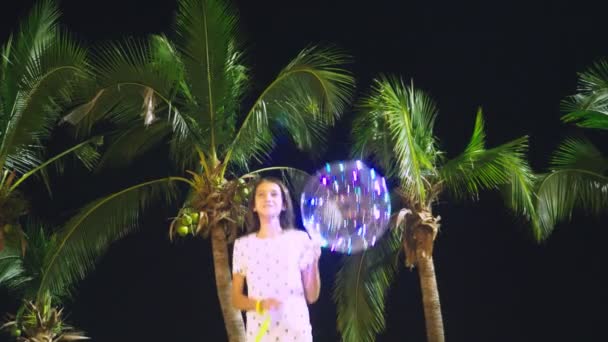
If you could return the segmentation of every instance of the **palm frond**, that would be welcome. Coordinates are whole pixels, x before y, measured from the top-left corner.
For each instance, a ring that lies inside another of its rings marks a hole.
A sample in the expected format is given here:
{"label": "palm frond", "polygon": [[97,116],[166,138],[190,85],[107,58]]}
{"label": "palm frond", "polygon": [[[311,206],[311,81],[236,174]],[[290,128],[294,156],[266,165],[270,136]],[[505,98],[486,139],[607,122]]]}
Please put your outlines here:
{"label": "palm frond", "polygon": [[[33,175],[42,174],[46,179],[46,174],[44,174],[45,168],[51,164],[59,164],[63,158],[68,155],[73,154],[81,161],[83,165],[89,169],[93,169],[97,162],[100,156],[96,149],[102,138],[103,137],[94,137],[67,149],[52,157],[47,159],[36,166],[33,161],[27,163],[33,167],[29,169],[11,186],[10,191],[14,191],[19,185]],[[11,156],[8,165],[17,165],[24,164],[24,160],[17,162],[16,159],[20,157],[28,157],[27,152],[26,154],[15,156]],[[59,172],[63,168],[59,165]]]}
{"label": "palm frond", "polygon": [[120,117],[122,113],[131,111],[133,106],[121,106],[121,96],[112,96],[114,93],[109,92],[105,89],[99,89],[98,84],[94,81],[82,81],[73,102],[74,107],[62,116],[60,124],[67,123],[73,126],[76,138],[82,138],[90,135],[94,124],[98,122],[105,117],[109,117],[110,121],[116,117]]}
{"label": "palm frond", "polygon": [[163,71],[163,74],[170,75],[177,81],[185,92],[187,98],[191,99],[190,93],[185,83],[185,68],[176,47],[174,45],[165,35],[152,35],[149,41],[151,64],[153,68]]}
{"label": "palm frond", "polygon": [[[76,80],[87,77],[86,51],[65,34],[59,33],[56,27],[57,10],[51,1],[44,1],[32,11],[27,25],[22,26],[22,30],[15,41],[15,48],[7,55],[3,57],[8,59],[7,70],[3,70],[2,85],[2,108],[11,110],[3,113],[2,142],[0,149],[0,160],[2,164],[7,156],[23,147],[37,142],[48,134],[52,124],[57,117],[62,107],[70,100],[71,88]],[[12,85],[7,85],[6,82],[16,82]]]}
{"label": "palm frond", "polygon": [[484,123],[481,110],[478,110],[473,134],[465,150],[458,156],[448,161],[438,170],[442,182],[452,196],[458,199],[471,198],[476,200],[482,190],[500,190],[505,198],[506,205],[517,214],[526,217],[536,237],[542,235],[542,230],[536,212],[536,200],[534,192],[534,186],[536,178],[527,161],[526,156],[528,141],[528,137],[522,137],[506,143],[491,149],[486,149]]}
{"label": "palm frond", "polygon": [[28,219],[21,234],[25,237],[27,248],[15,247],[14,244],[9,244],[0,254],[0,287],[4,287],[19,292],[23,299],[31,299],[36,292],[43,260],[52,239],[49,235],[50,227],[44,225],[31,219]]}
{"label": "palm frond", "polygon": [[282,130],[288,133],[300,149],[309,150],[322,140],[323,134],[326,127],[333,125],[344,109],[351,95],[353,87],[353,77],[341,67],[349,60],[347,56],[332,48],[311,47],[303,50],[291,63],[281,71],[277,77],[259,96],[245,117],[236,134],[236,138],[232,141],[224,159],[224,164],[233,163],[244,167],[252,158],[260,160],[272,148],[276,134]]}
{"label": "palm frond", "polygon": [[528,164],[522,165],[521,161],[525,160],[525,153],[527,149],[527,137],[519,138],[491,149],[485,149],[485,138],[484,123],[481,111],[478,111],[472,137],[464,151],[459,155],[448,161],[440,168],[439,173],[445,187],[457,198],[476,198],[482,190],[497,189],[502,185],[511,184],[513,172],[522,172],[527,179],[531,177],[529,168],[524,168]]}
{"label": "palm frond", "polygon": [[94,169],[99,161],[101,156],[97,149],[100,146],[104,144],[104,136],[96,136],[88,140],[87,140],[85,144],[78,144],[81,146],[77,148],[72,148],[75,157],[81,162],[83,166],[89,170]]}
{"label": "palm frond", "polygon": [[20,288],[28,279],[25,274],[25,273],[21,257],[21,251],[8,246],[0,252],[0,287],[10,290],[14,290]]}
{"label": "palm frond", "polygon": [[21,286],[22,294],[22,298],[26,300],[33,300],[36,295],[40,281],[41,270],[46,256],[52,246],[54,238],[52,234],[53,228],[35,220],[28,219],[24,227],[27,243],[27,248],[22,255],[22,262],[24,269],[24,274],[28,281]]}
{"label": "palm frond", "polygon": [[18,149],[13,153],[7,156],[4,167],[9,170],[13,170],[20,174],[24,174],[37,167],[44,161],[44,147],[39,145],[31,145],[29,146],[23,146],[19,149]]}
{"label": "palm frond", "polygon": [[585,92],[593,92],[608,89],[608,61],[604,59],[600,59],[585,71],[579,74],[579,90]]}
{"label": "palm frond", "polygon": [[198,166],[200,160],[197,154],[197,147],[199,146],[196,139],[193,134],[188,133],[187,135],[182,135],[180,136],[174,135],[172,140],[170,142],[170,157],[178,169],[183,170],[191,170]]}
{"label": "palm frond", "polygon": [[571,123],[576,123],[578,127],[588,128],[592,128],[608,130],[608,111],[603,112],[598,110],[578,110],[569,113],[563,116],[562,119],[564,122]]}
{"label": "palm frond", "polygon": [[591,171],[601,175],[606,173],[608,170],[608,161],[597,148],[589,141],[585,139],[568,138],[562,143],[560,145],[552,157],[551,164],[551,169],[555,171],[565,169],[581,169]]}
{"label": "palm frond", "polygon": [[[375,80],[371,94],[362,100],[361,109],[358,115],[363,116],[370,116],[370,119],[359,119],[363,123],[369,120],[371,124],[368,129],[360,125],[357,133],[355,146],[363,151],[381,153],[388,153],[389,149],[385,146],[390,138],[391,156],[375,156],[378,160],[386,162],[393,157],[395,165],[387,165],[390,174],[393,169],[403,183],[403,187],[409,197],[421,202],[425,201],[427,194],[426,186],[428,177],[435,175],[435,165],[438,155],[433,134],[434,121],[437,111],[435,104],[424,92],[405,85],[402,80],[396,78],[383,76]],[[365,137],[374,139],[366,142],[361,140]],[[373,144],[383,144],[378,146],[370,146]],[[377,132],[385,129],[389,131]]]}
{"label": "palm frond", "polygon": [[79,94],[80,104],[63,119],[77,126],[83,134],[87,134],[96,122],[106,119],[120,126],[126,126],[132,124],[133,120],[138,119],[144,124],[149,124],[155,120],[156,116],[168,116],[174,114],[178,101],[176,97],[183,74],[176,72],[180,65],[167,56],[174,52],[169,45],[164,45],[164,37],[154,36],[148,41],[130,39],[116,43],[106,43],[95,50],[93,61],[93,68],[97,79],[95,83],[88,83]]}
{"label": "palm frond", "polygon": [[230,49],[230,54],[225,67],[225,74],[226,90],[219,101],[220,106],[216,105],[217,109],[214,120],[209,116],[205,115],[195,117],[201,126],[209,128],[208,135],[205,140],[201,140],[201,146],[208,146],[207,150],[211,151],[215,150],[219,154],[223,153],[232,144],[235,134],[238,115],[241,109],[240,104],[247,86],[249,79],[248,71],[246,67],[241,64],[241,53],[236,50],[232,43]]}
{"label": "palm frond", "polygon": [[[191,113],[196,113],[196,107],[184,77],[184,66],[176,49],[166,37],[154,35],[148,42],[130,40],[117,44],[109,44],[97,54],[95,69],[99,76],[101,85],[91,85],[89,90],[80,96],[87,100],[64,119],[76,125],[82,134],[88,134],[95,123],[105,118],[117,124],[121,131],[116,139],[112,140],[99,168],[111,165],[118,166],[148,150],[172,134],[170,158],[177,164],[185,167],[191,165],[195,155],[190,147],[200,144],[208,134],[205,129],[201,129]],[[142,115],[145,121],[140,124]],[[138,139],[135,144],[132,139]]]}
{"label": "palm frond", "polygon": [[23,77],[27,72],[27,63],[35,59],[37,54],[47,46],[53,39],[57,33],[57,24],[60,14],[54,1],[47,0],[43,0],[36,3],[25,20],[20,23],[19,29],[15,35],[11,35],[2,49],[2,59],[0,77],[1,81],[0,86],[2,89],[0,102],[5,110],[3,114],[11,113],[11,108],[15,107]]}
{"label": "palm frond", "polygon": [[[227,77],[226,63],[231,57],[232,50],[234,46],[234,36],[237,20],[233,10],[227,1],[219,0],[180,0],[175,27],[177,37],[175,42],[183,63],[188,84],[199,110],[199,119],[209,123],[209,127],[213,128],[222,121],[223,117],[219,116],[226,104],[223,100],[231,91],[230,77]],[[211,144],[215,145],[212,128]]]}
{"label": "palm frond", "polygon": [[375,246],[359,254],[344,257],[344,262],[336,276],[335,285],[333,291],[333,298],[337,306],[337,325],[342,337],[342,341],[376,341],[376,335],[385,330],[385,319],[384,315],[386,296],[389,288],[396,274],[398,265],[398,257],[401,246],[402,229],[393,227]]}
{"label": "palm frond", "polygon": [[538,236],[538,240],[544,240],[550,235],[557,223],[570,220],[575,208],[579,208],[591,214],[600,215],[608,204],[608,178],[604,176],[582,170],[560,170],[548,174],[541,178],[539,187],[537,191],[538,197],[538,214],[540,219],[542,230],[542,234]]}
{"label": "palm frond", "polygon": [[595,63],[585,71],[579,74],[579,93],[569,97],[562,101],[562,108],[567,114],[562,117],[563,122],[575,122],[578,126],[587,128],[608,129],[608,61],[602,59]]}
{"label": "palm frond", "polygon": [[147,126],[135,124],[126,130],[120,132],[115,139],[110,142],[108,148],[105,152],[98,166],[97,170],[104,169],[110,167],[120,167],[128,165],[135,158],[150,150],[164,140],[171,134],[171,125],[165,121],[159,121]]}
{"label": "palm frond", "polygon": [[161,45],[158,37],[154,36],[148,41],[130,39],[115,43],[106,43],[95,50],[93,62],[102,89],[118,91],[133,87],[139,94],[139,104],[140,108],[146,90],[151,89],[164,103],[169,103],[176,91],[176,85],[180,80],[180,74],[175,72],[176,66],[171,59],[159,55],[166,53],[172,53],[169,46],[165,46],[165,52],[159,51]]}
{"label": "palm frond", "polygon": [[540,223],[536,207],[537,199],[535,191],[535,183],[537,182],[538,176],[534,173],[523,155],[515,155],[510,158],[509,168],[510,178],[509,183],[499,186],[505,200],[506,206],[512,210],[515,214],[523,216],[529,223],[533,233],[538,240],[543,234],[543,229]]}
{"label": "palm frond", "polygon": [[[181,169],[192,169],[201,158],[209,158],[213,153],[211,136],[212,128],[205,123],[201,124],[199,118],[192,114],[197,112],[192,108],[195,108],[195,104],[185,104],[186,112],[175,112],[169,119],[174,133],[170,142],[171,160]],[[198,151],[204,151],[204,155],[200,156]]]}
{"label": "palm frond", "polygon": [[54,295],[62,295],[69,291],[70,287],[74,282],[83,278],[93,267],[96,260],[111,242],[134,230],[138,224],[139,218],[148,207],[152,201],[162,198],[168,202],[175,200],[175,182],[180,181],[190,183],[186,179],[175,177],[168,177],[136,185],[95,201],[81,209],[75,216],[68,221],[57,235],[52,246],[45,259],[44,265],[41,270],[41,279],[38,291],[38,297],[48,291]]}
{"label": "palm frond", "polygon": [[10,119],[9,113],[13,112],[13,107],[16,96],[16,83],[13,79],[12,75],[6,72],[9,68],[11,64],[10,61],[10,57],[13,40],[12,36],[9,36],[7,42],[1,47],[0,54],[0,134],[3,134],[7,126]]}
{"label": "palm frond", "polygon": [[543,232],[538,238],[542,240],[548,237],[557,223],[570,220],[575,209],[580,209],[590,214],[600,216],[608,206],[608,178],[605,174],[608,170],[608,161],[589,141],[577,139],[568,139],[558,147],[553,156],[551,172],[545,175],[539,181],[537,189],[538,201],[538,214]]}
{"label": "palm frond", "polygon": [[355,117],[352,128],[353,144],[351,151],[351,155],[355,158],[362,159],[370,158],[380,165],[385,172],[385,177],[390,177],[397,176],[399,170],[393,152],[394,147],[388,124],[384,117],[383,113],[376,111],[368,111],[364,114],[360,114]]}

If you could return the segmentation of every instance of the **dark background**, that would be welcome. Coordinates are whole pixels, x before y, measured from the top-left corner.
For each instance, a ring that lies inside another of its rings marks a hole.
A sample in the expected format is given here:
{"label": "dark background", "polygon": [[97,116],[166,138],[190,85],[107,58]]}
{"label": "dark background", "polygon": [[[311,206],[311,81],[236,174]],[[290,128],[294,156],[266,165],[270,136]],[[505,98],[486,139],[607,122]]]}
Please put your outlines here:
{"label": "dark background", "polygon": [[[358,81],[358,94],[365,94],[372,78],[381,73],[400,75],[431,94],[441,108],[435,129],[442,148],[451,157],[463,149],[471,133],[478,105],[484,109],[489,147],[523,135],[531,135],[530,160],[536,170],[543,170],[552,151],[565,136],[585,134],[606,152],[605,136],[560,123],[559,101],[576,91],[576,74],[608,53],[607,30],[602,2],[560,1],[525,2],[459,1],[291,1],[239,0],[240,28],[254,80],[252,92],[259,91],[302,48],[315,42],[333,43],[354,55],[353,69]],[[446,197],[436,208],[444,223],[435,247],[435,263],[448,341],[606,341],[606,281],[602,275],[607,254],[603,247],[608,236],[602,219],[589,219],[578,213],[571,224],[560,224],[547,242],[539,245],[532,240],[525,224],[511,217],[496,194],[483,194],[480,202],[457,203]],[[76,289],[74,300],[67,303],[68,320],[88,333],[96,341],[222,341],[226,338],[216,295],[209,242],[198,239],[172,244],[167,240],[167,218],[175,214],[175,208],[157,207],[147,213],[140,231],[111,246],[96,268]],[[108,0],[104,1],[66,0],[61,1],[62,23],[80,39],[91,44],[106,40],[170,31],[176,1]],[[81,171],[68,171],[63,178],[56,180],[54,199],[50,201],[44,192],[30,184],[30,192],[37,214],[60,220],[91,199],[138,180],[170,173],[162,148],[134,163],[131,168],[83,178]],[[402,269],[388,296],[387,329],[377,341],[424,341],[425,332],[417,273]],[[337,341],[334,306],[331,300],[332,279],[339,266],[339,257],[325,252],[320,262],[323,281],[321,299],[310,308],[315,341]],[[325,161],[346,158],[349,149],[350,110],[331,136],[329,147],[321,160],[312,161],[284,146],[273,154],[274,164],[298,166],[312,172]],[[29,9],[33,1],[9,1],[0,6],[0,37],[3,43]],[[18,303],[5,292],[0,292],[0,313],[14,311]]]}

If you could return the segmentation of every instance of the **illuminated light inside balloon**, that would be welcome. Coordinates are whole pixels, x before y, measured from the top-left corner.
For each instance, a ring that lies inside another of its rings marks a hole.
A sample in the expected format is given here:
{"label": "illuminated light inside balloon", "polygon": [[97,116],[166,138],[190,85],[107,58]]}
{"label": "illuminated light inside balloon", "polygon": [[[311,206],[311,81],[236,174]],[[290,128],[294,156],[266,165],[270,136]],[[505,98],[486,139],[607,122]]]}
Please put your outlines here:
{"label": "illuminated light inside balloon", "polygon": [[326,239],[322,238],[321,237],[321,242],[320,246],[324,248],[328,246],[328,241]]}
{"label": "illuminated light inside balloon", "polygon": [[349,236],[348,241],[347,253],[350,254],[352,253],[352,246],[351,239]]}
{"label": "illuminated light inside balloon", "polygon": [[302,194],[300,204],[302,212],[302,220],[311,237],[317,236],[322,246],[336,252],[352,254],[356,253],[375,245],[376,241],[387,231],[391,211],[390,198],[385,178],[358,160],[327,164],[308,180]]}
{"label": "illuminated light inside balloon", "polygon": [[373,207],[373,214],[375,219],[378,220],[380,217],[380,212],[376,206],[375,204]]}

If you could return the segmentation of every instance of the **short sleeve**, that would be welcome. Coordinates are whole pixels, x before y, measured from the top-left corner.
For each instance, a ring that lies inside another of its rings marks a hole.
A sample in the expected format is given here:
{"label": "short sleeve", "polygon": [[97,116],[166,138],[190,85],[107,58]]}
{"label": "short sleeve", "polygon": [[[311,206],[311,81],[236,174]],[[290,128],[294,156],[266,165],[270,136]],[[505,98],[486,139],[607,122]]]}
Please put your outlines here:
{"label": "short sleeve", "polygon": [[233,253],[233,274],[239,274],[245,276],[247,272],[247,259],[245,255],[245,246],[242,239],[236,239],[234,244]]}
{"label": "short sleeve", "polygon": [[312,265],[315,260],[321,255],[320,246],[316,246],[306,233],[302,233],[304,234],[299,234],[299,240],[301,251],[299,261],[299,266],[300,270],[304,270]]}

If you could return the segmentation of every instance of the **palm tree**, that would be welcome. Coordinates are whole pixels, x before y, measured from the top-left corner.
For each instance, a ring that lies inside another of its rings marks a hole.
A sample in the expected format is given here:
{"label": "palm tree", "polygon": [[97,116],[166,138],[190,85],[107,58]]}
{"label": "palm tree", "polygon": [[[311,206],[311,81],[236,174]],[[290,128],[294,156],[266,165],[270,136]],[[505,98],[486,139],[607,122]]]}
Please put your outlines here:
{"label": "palm tree", "polygon": [[531,194],[534,178],[524,158],[527,147],[527,137],[522,137],[490,149],[485,146],[484,124],[481,111],[477,113],[473,134],[465,150],[455,158],[447,160],[438,148],[433,129],[437,108],[431,99],[421,91],[405,85],[402,80],[392,77],[381,77],[375,80],[371,94],[364,99],[353,127],[354,145],[353,152],[358,157],[372,157],[397,184],[398,207],[402,208],[393,217],[391,230],[375,247],[357,255],[347,257],[337,276],[333,299],[337,302],[338,326],[344,341],[374,341],[376,334],[385,329],[384,304],[386,292],[396,273],[400,252],[404,250],[406,267],[416,267],[419,273],[428,342],[444,341],[443,324],[433,259],[433,247],[440,225],[440,217],[433,212],[433,205],[443,196],[448,194],[457,200],[478,198],[481,191],[508,187],[510,195],[509,204],[520,213],[533,218],[534,208]]}
{"label": "palm tree", "polygon": [[58,28],[59,11],[52,0],[44,0],[35,5],[26,20],[21,23],[19,31],[2,46],[2,59],[0,63],[0,236],[0,251],[3,250],[6,241],[25,241],[17,219],[27,211],[27,203],[19,190],[22,183],[34,175],[42,176],[48,188],[46,168],[51,164],[56,164],[65,156],[75,154],[87,167],[92,168],[98,156],[94,146],[102,141],[97,138],[89,139],[65,150],[57,155],[45,158],[43,143],[58,120],[63,108],[69,103],[75,82],[88,78],[86,52]]}
{"label": "palm tree", "polygon": [[[0,286],[10,290],[22,298],[23,304],[16,314],[7,322],[2,325],[0,329],[8,330],[19,341],[29,342],[44,341],[51,341],[55,342],[89,339],[81,332],[76,330],[64,322],[62,318],[63,309],[59,309],[60,304],[67,299],[72,284],[64,283],[62,288],[51,288],[42,286],[41,278],[45,260],[49,252],[55,249],[55,237],[48,234],[49,229],[39,224],[29,223],[26,229],[26,237],[28,244],[28,252],[23,255],[19,249],[8,246],[0,255]],[[73,257],[70,261],[77,264],[80,260]]]}
{"label": "palm tree", "polygon": [[[542,229],[536,239],[540,241],[549,237],[557,223],[570,220],[575,209],[580,209],[587,213],[597,216],[603,214],[608,206],[608,158],[595,146],[589,140],[582,138],[567,138],[557,148],[552,157],[549,172],[539,177],[537,187],[538,200],[537,205],[538,220]],[[563,110],[567,113],[561,119],[566,122],[575,122],[579,127],[603,130],[608,130],[608,61],[602,60],[593,65],[579,76],[579,93],[569,97],[563,101]]]}
{"label": "palm tree", "polygon": [[[129,41],[103,46],[96,55],[97,84],[82,98],[90,98],[66,117],[67,121],[77,124],[80,131],[85,134],[102,118],[108,118],[119,127],[127,127],[116,135],[100,164],[109,165],[131,160],[136,155],[160,142],[169,140],[172,161],[189,174],[189,178],[173,177],[133,186],[111,199],[101,199],[98,204],[103,207],[112,201],[125,201],[130,192],[141,191],[151,184],[183,183],[188,185],[189,195],[175,221],[170,227],[170,235],[188,233],[177,226],[185,219],[189,225],[192,219],[191,212],[195,212],[192,233],[211,238],[217,290],[229,341],[244,341],[244,328],[241,313],[232,307],[230,299],[231,277],[229,262],[228,244],[235,237],[247,191],[247,182],[257,171],[249,172],[251,163],[263,161],[273,148],[276,134],[288,133],[299,149],[314,149],[322,139],[325,129],[338,118],[352,91],[353,77],[340,66],[348,61],[346,56],[333,48],[310,47],[303,50],[259,93],[246,93],[251,82],[248,71],[242,63],[242,53],[238,48],[237,17],[229,4],[222,0],[180,0],[172,40],[165,36],[154,36],[147,42]],[[96,226],[91,219],[87,227]]]}

